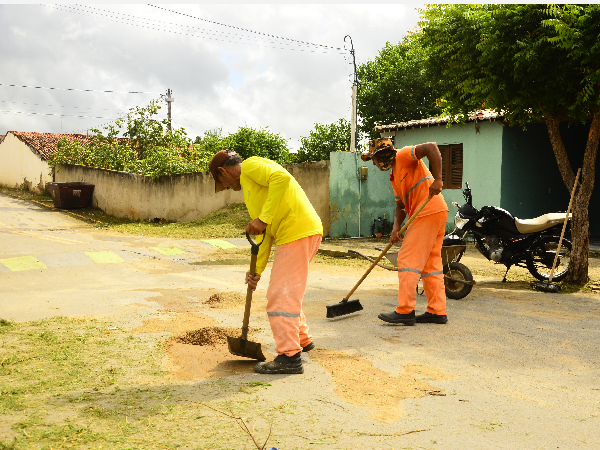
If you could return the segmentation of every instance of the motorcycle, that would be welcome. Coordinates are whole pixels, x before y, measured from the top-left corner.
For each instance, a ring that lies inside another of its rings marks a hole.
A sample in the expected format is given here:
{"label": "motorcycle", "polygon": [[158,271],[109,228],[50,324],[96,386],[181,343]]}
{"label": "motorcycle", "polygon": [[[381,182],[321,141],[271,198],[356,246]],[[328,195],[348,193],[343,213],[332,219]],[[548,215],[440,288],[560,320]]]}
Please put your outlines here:
{"label": "motorcycle", "polygon": [[[532,219],[520,219],[513,217],[511,213],[501,208],[493,206],[483,206],[479,210],[472,206],[472,194],[467,182],[462,192],[466,202],[461,207],[457,202],[452,203],[458,210],[455,217],[455,231],[445,236],[444,245],[465,245],[465,236],[470,232],[474,235],[476,249],[485,257],[493,263],[506,265],[506,270],[502,282],[506,282],[506,275],[512,266],[525,267],[539,281],[548,281],[553,266],[564,221],[569,219],[565,213],[548,213]],[[561,281],[566,277],[569,267],[572,242],[563,238],[552,281]],[[464,255],[464,250],[457,255],[456,263]],[[457,285],[457,289],[467,289]]]}

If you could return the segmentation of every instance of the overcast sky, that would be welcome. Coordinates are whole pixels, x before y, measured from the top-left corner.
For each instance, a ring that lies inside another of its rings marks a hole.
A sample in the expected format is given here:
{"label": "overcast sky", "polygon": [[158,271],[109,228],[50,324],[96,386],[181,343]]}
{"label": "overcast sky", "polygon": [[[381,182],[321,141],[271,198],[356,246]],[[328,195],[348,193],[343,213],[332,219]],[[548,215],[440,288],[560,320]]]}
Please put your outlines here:
{"label": "overcast sky", "polygon": [[[162,3],[159,8],[142,4],[114,5],[22,5],[0,4],[0,135],[10,130],[44,132],[80,133],[110,122],[131,107],[144,105],[170,88],[173,93],[172,116],[174,126],[184,128],[192,139],[210,129],[222,128],[224,134],[234,132],[241,126],[270,129],[288,139],[291,149],[298,149],[301,136],[307,136],[316,123],[328,124],[351,116],[351,90],[353,72],[348,35],[352,37],[357,64],[373,59],[386,42],[397,43],[418,24],[420,3],[366,5],[362,4],[325,4],[321,5],[279,4],[181,5]],[[165,103],[159,115],[166,117]]]}

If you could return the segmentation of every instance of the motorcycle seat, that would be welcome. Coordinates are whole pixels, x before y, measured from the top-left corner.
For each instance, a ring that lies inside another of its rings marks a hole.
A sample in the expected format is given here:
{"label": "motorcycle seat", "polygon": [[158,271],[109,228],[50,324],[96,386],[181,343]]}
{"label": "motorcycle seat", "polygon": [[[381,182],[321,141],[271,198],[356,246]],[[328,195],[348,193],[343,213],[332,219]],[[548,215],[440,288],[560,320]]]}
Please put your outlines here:
{"label": "motorcycle seat", "polygon": [[[548,213],[532,219],[521,219],[515,218],[515,224],[518,230],[522,234],[527,234],[542,231],[558,224],[564,223],[566,217],[566,213]],[[571,212],[569,215],[569,219],[573,218]]]}

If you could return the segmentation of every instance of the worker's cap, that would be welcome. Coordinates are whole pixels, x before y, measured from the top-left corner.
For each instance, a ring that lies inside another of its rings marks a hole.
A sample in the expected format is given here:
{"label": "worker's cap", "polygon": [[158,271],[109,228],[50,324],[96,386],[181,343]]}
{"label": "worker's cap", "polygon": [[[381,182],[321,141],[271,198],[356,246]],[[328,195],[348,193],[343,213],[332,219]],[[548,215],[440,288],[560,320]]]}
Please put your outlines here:
{"label": "worker's cap", "polygon": [[228,159],[232,156],[238,154],[232,150],[221,150],[214,155],[209,164],[209,169],[215,182],[215,192],[219,192],[227,189],[218,180],[218,175],[219,173],[218,168],[222,166],[225,162]]}
{"label": "worker's cap", "polygon": [[379,139],[374,139],[369,142],[369,150],[361,155],[361,159],[364,161],[370,161],[374,155],[379,152],[386,150],[389,152],[395,151],[392,141],[388,138],[377,138]]}

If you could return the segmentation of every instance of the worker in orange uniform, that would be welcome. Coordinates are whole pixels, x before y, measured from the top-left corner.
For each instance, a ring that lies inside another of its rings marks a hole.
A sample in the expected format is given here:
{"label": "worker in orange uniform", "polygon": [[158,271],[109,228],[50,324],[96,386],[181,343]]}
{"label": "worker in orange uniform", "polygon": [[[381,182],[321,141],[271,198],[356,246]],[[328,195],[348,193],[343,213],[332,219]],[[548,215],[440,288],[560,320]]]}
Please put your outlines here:
{"label": "worker in orange uniform", "polygon": [[267,313],[276,344],[277,357],[273,361],[256,363],[255,371],[264,374],[303,374],[301,354],[314,348],[313,339],[309,332],[302,306],[307,281],[309,264],[319,248],[323,232],[321,220],[303,190],[293,176],[279,164],[261,157],[251,157],[243,161],[233,150],[222,150],[215,154],[208,166],[215,181],[215,192],[227,189],[242,190],[251,220],[245,229],[247,233],[258,236],[266,231],[257,256],[256,274],[246,273],[245,283],[255,289],[267,264],[273,242],[277,243],[267,294]]}
{"label": "worker in orange uniform", "polygon": [[[364,162],[372,159],[374,165],[383,171],[391,169],[390,178],[396,201],[393,227],[390,238],[392,244],[403,240],[397,262],[399,283],[398,306],[393,312],[379,314],[379,319],[389,323],[411,325],[415,323],[430,323],[443,324],[447,323],[446,300],[441,252],[448,212],[448,208],[441,193],[443,187],[442,172],[442,158],[437,144],[432,142],[395,149],[391,140],[382,138],[369,141],[369,151],[361,155]],[[425,313],[415,316],[416,298],[416,288],[421,277],[428,304]],[[404,239],[398,233],[407,215],[410,217],[419,206],[429,195],[431,199],[406,230]],[[426,156],[431,166],[431,173],[422,160]]]}

